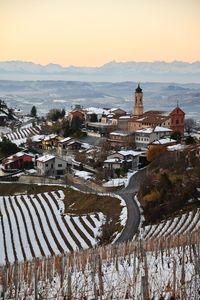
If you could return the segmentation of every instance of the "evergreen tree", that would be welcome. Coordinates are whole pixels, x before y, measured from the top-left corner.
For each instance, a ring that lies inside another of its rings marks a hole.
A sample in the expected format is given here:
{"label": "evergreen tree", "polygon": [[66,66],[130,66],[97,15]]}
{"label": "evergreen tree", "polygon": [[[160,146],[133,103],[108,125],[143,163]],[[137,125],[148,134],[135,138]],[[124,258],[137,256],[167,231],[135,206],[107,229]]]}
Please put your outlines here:
{"label": "evergreen tree", "polygon": [[82,120],[78,117],[74,117],[72,120],[71,125],[71,129],[73,133],[81,129],[82,124]]}
{"label": "evergreen tree", "polygon": [[64,107],[61,112],[61,117],[64,118],[65,116],[65,112],[66,114]]}
{"label": "evergreen tree", "polygon": [[37,117],[37,111],[35,106],[33,106],[31,110],[30,115],[33,117]]}

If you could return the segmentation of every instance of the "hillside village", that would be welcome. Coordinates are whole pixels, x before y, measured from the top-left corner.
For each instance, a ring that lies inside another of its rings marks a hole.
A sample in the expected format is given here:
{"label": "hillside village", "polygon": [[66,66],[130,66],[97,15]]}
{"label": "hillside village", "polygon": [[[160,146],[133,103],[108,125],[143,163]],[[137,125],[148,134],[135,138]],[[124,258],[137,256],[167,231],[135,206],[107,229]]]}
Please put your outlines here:
{"label": "hillside village", "polygon": [[[0,243],[3,249],[0,254],[0,299],[58,299],[141,299],[196,299],[200,290],[199,281],[199,250],[200,205],[200,129],[193,119],[188,119],[178,102],[168,111],[145,111],[145,104],[142,87],[138,84],[134,92],[132,112],[127,112],[120,108],[108,108],[84,107],[77,105],[69,111],[57,109],[52,109],[43,117],[37,115],[37,107],[33,106],[29,115],[17,109],[9,109],[4,101],[0,100],[0,159],[1,163],[0,178]],[[33,276],[30,270],[26,272],[25,261],[29,261],[28,270],[34,268],[39,271]],[[158,277],[163,277],[163,283],[158,283]],[[21,276],[23,287],[17,282]],[[45,275],[49,278],[48,286],[45,282]],[[120,270],[122,279],[121,284],[118,275]],[[6,266],[6,276],[1,270]],[[9,286],[7,274],[11,274]],[[81,281],[76,284],[77,277]],[[52,272],[49,264],[53,265]],[[121,288],[117,288],[117,281]]]}
{"label": "hillside village", "polygon": [[[11,156],[6,153],[1,153],[2,169],[2,180],[5,176],[17,179],[14,173],[19,172],[20,175],[23,171],[26,175],[56,178],[63,178],[66,174],[78,176],[95,181],[101,184],[103,179],[109,187],[109,180],[113,179],[113,185],[117,184],[117,179],[127,177],[127,174],[143,167],[151,161],[154,156],[174,145],[181,144],[181,145],[198,143],[200,136],[198,129],[193,128],[192,136],[186,132],[184,137],[184,130],[185,114],[181,109],[178,104],[172,108],[172,112],[156,111],[144,111],[143,93],[139,84],[135,91],[132,113],[128,113],[120,108],[106,108],[102,109],[93,107],[85,108],[78,105],[70,111],[52,109],[45,118],[38,117],[36,111],[28,116],[23,114],[20,110],[9,110],[4,102],[1,103],[1,114],[0,118],[1,130],[1,136],[4,141],[10,141],[18,147],[18,152],[14,148]],[[119,184],[123,184],[123,180],[118,180]]]}

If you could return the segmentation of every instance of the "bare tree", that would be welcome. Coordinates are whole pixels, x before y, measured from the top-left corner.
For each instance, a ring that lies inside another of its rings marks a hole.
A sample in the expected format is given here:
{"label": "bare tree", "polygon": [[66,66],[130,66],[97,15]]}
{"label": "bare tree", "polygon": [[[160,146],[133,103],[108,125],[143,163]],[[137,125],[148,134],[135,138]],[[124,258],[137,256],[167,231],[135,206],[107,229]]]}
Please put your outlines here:
{"label": "bare tree", "polygon": [[188,134],[189,134],[193,131],[191,130],[194,129],[196,125],[196,121],[192,118],[189,118],[185,120],[185,129]]}

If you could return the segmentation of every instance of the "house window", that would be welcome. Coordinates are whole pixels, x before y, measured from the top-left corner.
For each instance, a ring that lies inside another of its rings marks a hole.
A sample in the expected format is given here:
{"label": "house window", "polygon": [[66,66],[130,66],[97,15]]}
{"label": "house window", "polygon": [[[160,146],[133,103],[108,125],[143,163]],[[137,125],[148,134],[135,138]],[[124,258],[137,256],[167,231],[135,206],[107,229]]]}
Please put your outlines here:
{"label": "house window", "polygon": [[46,166],[47,167],[48,167],[48,163],[44,165]]}
{"label": "house window", "polygon": [[177,118],[176,123],[177,124],[179,124],[179,120]]}
{"label": "house window", "polygon": [[51,167],[53,170],[53,164],[52,162]]}
{"label": "house window", "polygon": [[62,164],[58,164],[58,167],[62,167]]}

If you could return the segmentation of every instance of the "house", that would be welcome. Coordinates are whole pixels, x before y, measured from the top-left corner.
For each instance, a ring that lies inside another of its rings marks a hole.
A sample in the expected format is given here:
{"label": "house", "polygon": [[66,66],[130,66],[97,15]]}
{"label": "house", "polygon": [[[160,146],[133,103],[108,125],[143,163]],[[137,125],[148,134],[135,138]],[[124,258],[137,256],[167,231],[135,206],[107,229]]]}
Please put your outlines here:
{"label": "house", "polygon": [[109,123],[93,122],[88,122],[86,125],[86,127],[88,130],[92,130],[99,133],[99,134],[103,135],[107,135],[111,132],[116,129],[116,125],[111,124]]}
{"label": "house", "polygon": [[169,138],[162,138],[162,139],[152,142],[149,146],[148,152],[147,155],[147,159],[148,161],[152,161],[155,157],[163,152],[167,151],[168,147],[171,146],[176,145],[177,143],[177,141]]}
{"label": "house", "polygon": [[46,176],[62,176],[66,173],[65,172],[67,166],[67,162],[61,158],[54,155],[51,155],[47,154],[49,155],[44,155],[38,158],[36,161],[37,170],[39,175]]}
{"label": "house", "polygon": [[46,136],[45,136],[43,140],[42,141],[42,147],[44,150],[48,150],[56,147],[59,140],[59,136],[56,134],[51,134]]}
{"label": "house", "polygon": [[68,138],[65,138],[61,140],[57,143],[58,154],[62,155],[63,152],[69,150],[80,150],[82,145],[83,144],[79,141],[70,137],[66,137]]}
{"label": "house", "polygon": [[134,138],[132,134],[132,133],[125,131],[113,131],[112,133],[111,131],[107,140],[111,145],[113,147],[119,146],[120,147],[127,147],[131,146],[134,142]]}
{"label": "house", "polygon": [[120,108],[111,108],[110,111],[110,113],[120,116],[122,116],[126,115],[126,111]]}
{"label": "house", "polygon": [[2,165],[4,169],[9,170],[24,169],[28,169],[33,167],[34,155],[29,153],[22,152],[18,152],[6,158],[2,161]]}
{"label": "house", "polygon": [[126,166],[125,161],[121,159],[117,158],[110,158],[109,160],[109,158],[105,160],[103,164],[104,168],[108,169],[109,170],[124,169]]}
{"label": "house", "polygon": [[128,122],[131,116],[129,115],[123,115],[125,116],[120,116],[118,119],[118,130],[127,131],[128,131]]}
{"label": "house", "polygon": [[[101,122],[104,124],[109,122],[106,120],[110,119],[109,120],[113,118],[113,116],[117,116],[119,117],[125,115],[126,113],[125,111],[119,108],[111,108],[113,109],[106,108],[102,108],[88,107],[90,108],[86,108],[83,110],[85,113],[85,119],[86,123],[89,122],[94,122],[92,119],[94,118],[94,114],[96,116],[96,120],[95,122]],[[105,118],[103,121],[102,118]],[[92,115],[92,118],[91,117]]]}
{"label": "house", "polygon": [[172,130],[168,128],[157,126],[154,128],[149,127],[138,130],[136,130],[135,135],[135,146],[138,148],[147,148],[149,144],[150,144],[154,141],[159,140],[163,137],[165,136],[169,136],[172,132]]}
{"label": "house", "polygon": [[116,152],[108,156],[106,160],[104,162],[104,167],[110,170],[121,169],[127,169],[125,170],[132,169],[137,169],[139,164],[139,158],[142,153],[143,152],[140,152],[132,150],[123,150]]}
{"label": "house", "polygon": [[80,109],[76,109],[74,110],[70,112],[69,111],[68,118],[71,125],[72,121],[72,120],[77,118],[80,119],[81,122],[84,122],[85,118],[85,117],[84,113],[82,109],[78,110]]}
{"label": "house", "polygon": [[[106,109],[93,107],[88,107],[90,108],[85,108],[84,110],[85,116],[85,120],[86,124],[88,122],[101,122],[102,115],[104,115],[108,114],[108,111]],[[96,121],[93,120],[95,117]]]}

